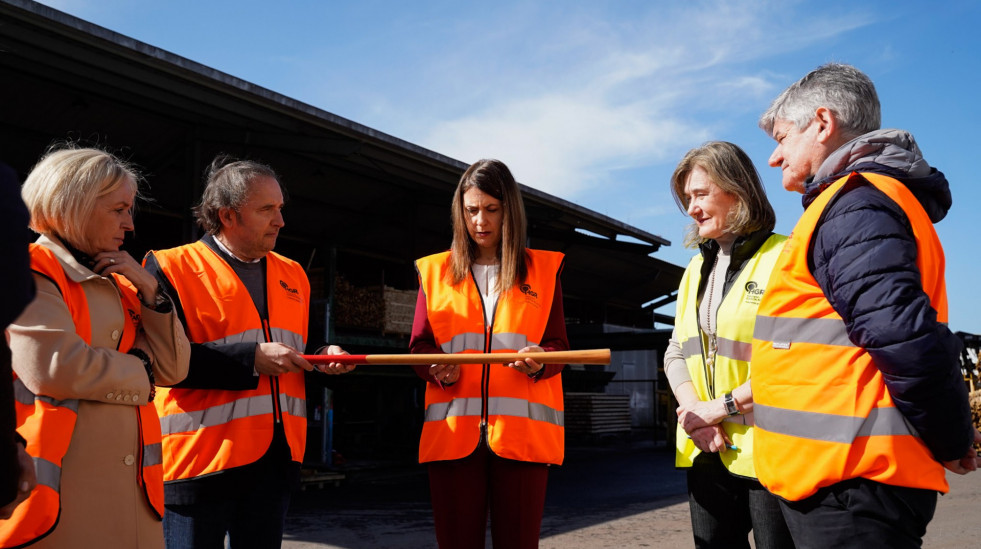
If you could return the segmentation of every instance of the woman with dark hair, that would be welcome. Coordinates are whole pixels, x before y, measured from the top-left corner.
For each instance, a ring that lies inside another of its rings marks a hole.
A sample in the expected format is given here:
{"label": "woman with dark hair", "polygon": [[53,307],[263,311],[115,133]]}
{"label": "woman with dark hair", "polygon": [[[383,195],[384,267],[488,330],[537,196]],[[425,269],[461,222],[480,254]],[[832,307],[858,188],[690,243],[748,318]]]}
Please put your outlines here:
{"label": "woman with dark hair", "polygon": [[[565,365],[545,365],[529,359],[506,364],[435,364],[415,369],[427,381],[425,419],[420,444],[420,462],[428,463],[437,541],[442,549],[483,547],[489,513],[494,547],[537,548],[550,464],[561,464],[564,455],[563,404],[560,372]],[[451,250],[417,259],[420,288],[410,343],[411,353],[472,353],[559,351],[568,349],[559,277],[564,257],[561,253],[526,248],[526,220],[520,191],[507,166],[496,160],[480,160],[469,167],[461,177],[452,201],[453,238]]]}
{"label": "woman with dark hair", "polygon": [[753,401],[750,383],[750,354],[757,309],[786,237],[772,233],[776,218],[751,160],[739,147],[727,142],[710,142],[685,154],[672,176],[671,185],[676,202],[692,219],[684,245],[700,249],[687,266],[679,288],[674,331],[664,358],[665,372],[679,405],[676,441],[676,466],[688,469],[687,477],[692,526],[696,548],[749,548],[748,534],[752,529],[757,549],[794,547],[777,501],[757,480],[753,462]]}

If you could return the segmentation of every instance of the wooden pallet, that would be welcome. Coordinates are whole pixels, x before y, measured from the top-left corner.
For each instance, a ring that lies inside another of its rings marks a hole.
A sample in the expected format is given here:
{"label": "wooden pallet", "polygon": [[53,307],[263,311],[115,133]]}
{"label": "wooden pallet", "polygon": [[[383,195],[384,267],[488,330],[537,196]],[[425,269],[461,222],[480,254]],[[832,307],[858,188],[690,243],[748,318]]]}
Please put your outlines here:
{"label": "wooden pallet", "polygon": [[345,479],[345,475],[334,472],[301,472],[300,485],[301,490],[306,490],[309,488],[315,488],[322,489],[326,485],[331,485],[335,487],[339,486],[341,481]]}
{"label": "wooden pallet", "polygon": [[631,418],[629,405],[630,399],[629,395],[612,395],[597,393],[565,393],[565,422],[566,432],[571,435],[602,435],[629,432],[631,428]]}

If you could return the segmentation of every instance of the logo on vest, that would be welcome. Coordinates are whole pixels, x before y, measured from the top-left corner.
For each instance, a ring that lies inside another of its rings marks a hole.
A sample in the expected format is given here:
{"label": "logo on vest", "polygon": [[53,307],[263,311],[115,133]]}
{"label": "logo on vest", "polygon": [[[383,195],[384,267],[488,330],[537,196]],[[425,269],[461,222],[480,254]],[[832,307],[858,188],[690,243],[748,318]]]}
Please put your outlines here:
{"label": "logo on vest", "polygon": [[303,301],[299,294],[299,290],[295,288],[291,288],[285,281],[281,280],[280,279],[279,283],[282,288],[287,292],[287,297],[295,301]]}
{"label": "logo on vest", "polygon": [[131,309],[127,308],[131,321],[136,328],[139,329],[141,322],[141,316],[138,312]]}
{"label": "logo on vest", "polygon": [[531,289],[531,285],[527,284],[521,284],[518,288],[522,294],[524,294],[525,298],[524,300],[526,304],[539,308],[540,306],[537,300],[539,295]]}
{"label": "logo on vest", "polygon": [[745,286],[745,292],[744,303],[758,305],[760,302],[765,292],[765,287],[760,287],[756,281],[748,281]]}

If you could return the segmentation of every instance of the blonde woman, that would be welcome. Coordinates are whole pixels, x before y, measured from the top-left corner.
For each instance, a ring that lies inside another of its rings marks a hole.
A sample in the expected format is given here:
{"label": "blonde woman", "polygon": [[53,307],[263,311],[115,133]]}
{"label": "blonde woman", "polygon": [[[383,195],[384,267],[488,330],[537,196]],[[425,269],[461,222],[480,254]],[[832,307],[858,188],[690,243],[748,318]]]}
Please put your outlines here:
{"label": "blonde woman", "polygon": [[772,233],[776,218],[751,160],[739,147],[727,142],[711,142],[688,152],[678,165],[670,181],[677,204],[693,219],[684,243],[700,251],[691,259],[679,287],[674,331],[665,355],[665,372],[678,403],[676,466],[686,468],[693,535],[697,548],[749,548],[748,534],[752,529],[757,549],[794,547],[776,499],[757,481],[753,458],[753,401],[750,383],[751,363],[750,352],[757,309],[786,237]]}
{"label": "blonde woman", "polygon": [[182,381],[187,371],[190,347],[172,305],[155,280],[122,247],[126,233],[134,230],[133,213],[138,177],[132,168],[112,155],[98,149],[66,148],[48,153],[30,173],[21,191],[31,215],[30,227],[41,235],[29,250],[38,296],[8,329],[14,369],[18,428],[37,467],[37,487],[9,520],[0,523],[0,541],[5,547],[36,541],[35,547],[68,548],[78,547],[163,548],[163,495],[159,421],[152,403],[155,384],[168,385]]}

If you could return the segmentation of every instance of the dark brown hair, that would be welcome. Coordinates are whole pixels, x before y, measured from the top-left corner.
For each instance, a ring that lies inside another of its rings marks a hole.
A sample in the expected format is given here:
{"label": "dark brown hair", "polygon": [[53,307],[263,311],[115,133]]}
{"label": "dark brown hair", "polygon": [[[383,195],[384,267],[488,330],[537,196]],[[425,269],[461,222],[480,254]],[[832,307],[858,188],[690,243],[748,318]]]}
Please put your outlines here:
{"label": "dark brown hair", "polygon": [[500,201],[502,209],[501,243],[498,252],[501,262],[501,268],[498,280],[498,290],[503,292],[525,279],[527,272],[525,256],[526,220],[523,202],[517,183],[507,166],[499,160],[484,159],[471,164],[461,177],[454,194],[451,209],[453,228],[453,239],[451,247],[451,262],[452,284],[458,284],[469,276],[471,267],[477,256],[477,245],[469,235],[464,208],[464,194],[472,188],[476,188]]}

